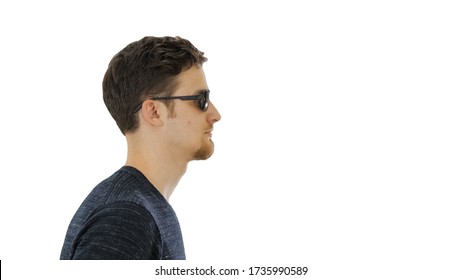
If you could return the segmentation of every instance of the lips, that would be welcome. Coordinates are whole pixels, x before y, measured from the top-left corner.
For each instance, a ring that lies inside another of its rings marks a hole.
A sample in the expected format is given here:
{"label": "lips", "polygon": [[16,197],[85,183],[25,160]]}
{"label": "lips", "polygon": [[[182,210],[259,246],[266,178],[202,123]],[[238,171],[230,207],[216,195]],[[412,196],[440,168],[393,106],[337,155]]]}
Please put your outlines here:
{"label": "lips", "polygon": [[213,129],[214,128],[209,129],[205,131],[204,130],[204,134],[206,134],[210,139],[212,137],[212,133]]}

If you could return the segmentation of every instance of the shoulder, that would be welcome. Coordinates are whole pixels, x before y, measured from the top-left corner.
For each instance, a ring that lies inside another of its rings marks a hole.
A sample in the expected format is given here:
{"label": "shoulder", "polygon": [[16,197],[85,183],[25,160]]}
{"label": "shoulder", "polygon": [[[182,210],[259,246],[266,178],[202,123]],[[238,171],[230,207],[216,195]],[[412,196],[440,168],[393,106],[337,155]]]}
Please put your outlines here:
{"label": "shoulder", "polygon": [[158,198],[158,193],[142,173],[132,167],[124,166],[109,177],[99,183],[89,194],[85,202],[88,205],[94,204],[92,208],[97,205],[103,205],[121,202],[132,202],[136,204],[142,204],[146,206],[150,204],[155,203]]}

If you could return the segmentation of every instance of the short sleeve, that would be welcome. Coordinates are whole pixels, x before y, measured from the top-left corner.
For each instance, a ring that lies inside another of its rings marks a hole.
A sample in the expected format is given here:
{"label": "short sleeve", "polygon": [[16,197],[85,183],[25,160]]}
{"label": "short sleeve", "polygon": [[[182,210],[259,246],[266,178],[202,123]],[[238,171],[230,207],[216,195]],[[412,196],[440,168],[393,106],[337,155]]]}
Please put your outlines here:
{"label": "short sleeve", "polygon": [[71,259],[92,260],[126,260],[149,259],[159,259],[162,253],[159,231],[153,218],[147,210],[143,207],[133,203],[117,203],[104,206],[96,211],[82,228],[74,242],[72,249]]}

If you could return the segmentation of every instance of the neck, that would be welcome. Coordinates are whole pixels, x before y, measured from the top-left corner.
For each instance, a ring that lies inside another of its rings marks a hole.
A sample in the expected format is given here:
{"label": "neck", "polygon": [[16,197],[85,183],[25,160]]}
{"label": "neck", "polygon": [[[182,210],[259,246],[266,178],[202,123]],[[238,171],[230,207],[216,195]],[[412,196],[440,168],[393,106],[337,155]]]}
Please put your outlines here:
{"label": "neck", "polygon": [[140,171],[150,182],[165,198],[168,201],[170,197],[187,168],[187,161],[182,161],[177,158],[175,158],[168,154],[168,149],[155,149],[156,145],[150,145],[151,149],[143,149],[141,145],[136,145],[128,140],[128,151],[126,165],[133,167]]}

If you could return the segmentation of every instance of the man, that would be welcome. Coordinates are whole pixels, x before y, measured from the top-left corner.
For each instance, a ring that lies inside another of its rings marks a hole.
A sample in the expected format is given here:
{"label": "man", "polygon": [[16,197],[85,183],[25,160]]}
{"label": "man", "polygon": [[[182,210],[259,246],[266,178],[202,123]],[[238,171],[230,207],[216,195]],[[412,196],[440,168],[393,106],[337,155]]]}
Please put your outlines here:
{"label": "man", "polygon": [[180,226],[175,213],[168,201],[180,179],[185,172],[189,161],[207,159],[213,154],[214,146],[211,137],[214,123],[220,120],[221,116],[213,104],[209,102],[209,92],[202,66],[208,59],[187,40],[177,37],[146,37],[130,44],[112,58],[103,80],[103,98],[108,109],[127,141],[128,151],[126,165],[96,186],[81,205],[70,223],[61,253],[61,259],[157,259],[162,260],[185,259],[185,254]]}

